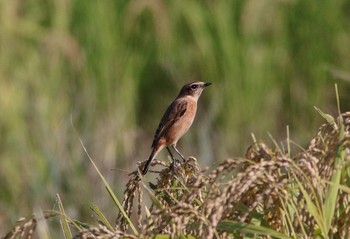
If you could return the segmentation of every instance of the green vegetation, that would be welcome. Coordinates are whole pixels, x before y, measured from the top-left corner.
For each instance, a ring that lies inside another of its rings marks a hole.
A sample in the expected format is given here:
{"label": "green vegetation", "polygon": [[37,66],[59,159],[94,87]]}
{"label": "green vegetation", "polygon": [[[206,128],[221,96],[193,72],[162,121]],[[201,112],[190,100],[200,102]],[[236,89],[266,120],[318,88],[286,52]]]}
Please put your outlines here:
{"label": "green vegetation", "polygon": [[[251,131],[260,139],[267,139],[267,130],[279,141],[286,138],[286,124],[290,129],[290,138],[305,147],[323,120],[313,109],[314,105],[337,116],[333,84],[338,82],[342,111],[348,111],[350,106],[349,83],[350,53],[349,2],[345,0],[325,1],[284,0],[184,1],[102,1],[82,0],[68,1],[28,0],[24,1],[2,0],[0,4],[0,236],[9,230],[19,217],[46,209],[60,210],[56,194],[60,195],[67,215],[91,223],[89,206],[93,201],[105,213],[116,209],[99,180],[99,176],[89,162],[74,132],[75,127],[91,156],[117,196],[121,198],[130,171],[134,170],[136,162],[147,159],[153,133],[164,110],[184,83],[195,80],[213,82],[213,87],[201,97],[198,116],[191,130],[178,145],[186,155],[193,155],[202,160],[198,163],[203,167],[216,164],[229,157],[242,154],[251,142]],[[116,215],[104,213],[111,223]],[[327,230],[330,222],[326,220],[321,230]],[[165,153],[158,158],[166,159]]]}
{"label": "green vegetation", "polygon": [[[350,189],[349,185],[350,173],[350,112],[346,112],[336,120],[327,115],[329,122],[321,127],[306,149],[291,158],[289,150],[285,152],[279,147],[272,149],[262,142],[256,142],[247,149],[246,158],[227,159],[210,172],[201,171],[196,159],[192,157],[182,164],[166,164],[158,160],[153,161],[150,172],[157,176],[156,183],[148,182],[140,175],[146,160],[139,164],[139,169],[132,172],[126,187],[122,205],[118,200],[110,186],[93,161],[87,154],[119,211],[114,228],[96,204],[91,207],[99,225],[90,225],[73,220],[66,214],[60,197],[57,195],[59,211],[43,213],[39,211],[35,216],[22,220],[3,239],[30,238],[37,227],[41,238],[48,238],[48,233],[44,233],[41,224],[47,226],[45,220],[55,216],[60,216],[61,227],[65,238],[72,238],[74,228],[75,238],[152,238],[156,236],[163,238],[184,238],[188,236],[192,238],[226,238],[231,235],[235,238],[255,238],[259,236],[278,238],[348,238],[350,234]],[[151,200],[151,205],[148,209],[143,202],[145,191]],[[133,221],[132,216],[137,217]]]}

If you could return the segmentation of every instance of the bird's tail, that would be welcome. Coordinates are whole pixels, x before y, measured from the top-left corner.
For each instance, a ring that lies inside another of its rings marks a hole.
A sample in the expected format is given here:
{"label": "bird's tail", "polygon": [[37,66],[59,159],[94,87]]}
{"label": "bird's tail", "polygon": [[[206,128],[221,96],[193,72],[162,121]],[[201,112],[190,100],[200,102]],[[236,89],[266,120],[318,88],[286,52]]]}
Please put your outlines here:
{"label": "bird's tail", "polygon": [[155,157],[156,154],[158,150],[157,151],[155,146],[154,148],[153,148],[148,160],[147,161],[143,169],[142,174],[143,175],[145,175],[148,171],[151,164],[151,163]]}

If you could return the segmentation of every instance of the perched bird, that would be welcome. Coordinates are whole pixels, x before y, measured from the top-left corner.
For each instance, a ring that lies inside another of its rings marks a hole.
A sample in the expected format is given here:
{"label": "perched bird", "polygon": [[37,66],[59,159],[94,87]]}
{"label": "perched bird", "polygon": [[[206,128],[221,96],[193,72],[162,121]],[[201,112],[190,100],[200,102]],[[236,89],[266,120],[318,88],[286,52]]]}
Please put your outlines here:
{"label": "perched bird", "polygon": [[212,84],[211,83],[197,82],[193,82],[183,86],[179,94],[176,99],[172,102],[164,114],[155,133],[154,138],[152,145],[152,150],[148,160],[142,172],[142,176],[146,174],[149,168],[152,161],[161,150],[166,147],[174,163],[175,161],[173,155],[168,147],[171,146],[185,162],[185,158],[176,147],[178,141],[188,130],[192,124],[196,114],[197,106],[197,102],[204,88]]}

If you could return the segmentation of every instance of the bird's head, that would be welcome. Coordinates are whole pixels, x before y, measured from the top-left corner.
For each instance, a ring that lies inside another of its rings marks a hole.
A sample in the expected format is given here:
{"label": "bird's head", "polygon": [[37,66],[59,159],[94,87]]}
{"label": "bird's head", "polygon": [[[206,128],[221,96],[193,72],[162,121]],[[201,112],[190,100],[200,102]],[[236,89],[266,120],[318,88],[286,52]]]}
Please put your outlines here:
{"label": "bird's head", "polygon": [[179,94],[179,97],[184,96],[191,96],[197,99],[198,99],[202,92],[204,88],[211,85],[211,83],[199,82],[194,82],[187,84],[183,86]]}

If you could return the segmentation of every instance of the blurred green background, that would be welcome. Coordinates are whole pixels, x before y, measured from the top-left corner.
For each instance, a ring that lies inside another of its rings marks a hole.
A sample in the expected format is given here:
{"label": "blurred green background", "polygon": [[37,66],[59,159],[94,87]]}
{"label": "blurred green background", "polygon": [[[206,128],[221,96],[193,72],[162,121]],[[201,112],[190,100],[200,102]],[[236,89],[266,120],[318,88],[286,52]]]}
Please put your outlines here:
{"label": "blurred green background", "polygon": [[[92,157],[121,199],[128,173],[135,168],[137,162],[147,159],[154,132],[165,109],[185,83],[198,80],[214,83],[202,95],[196,120],[190,132],[177,144],[184,154],[197,156],[202,167],[211,166],[229,157],[243,156],[246,149],[252,142],[251,132],[259,139],[269,142],[268,131],[279,141],[286,139],[286,125],[290,126],[291,139],[303,146],[313,137],[323,120],[314,109],[314,105],[336,116],[335,83],[339,85],[342,111],[350,110],[350,0],[292,0],[154,1],[38,0],[0,0],[0,236],[20,217],[30,215],[35,208],[56,209],[55,194],[59,193],[69,216],[85,221],[92,221],[89,205],[95,201],[112,220],[117,212],[96,173],[89,162],[74,131],[74,126]],[[166,153],[162,152],[158,157],[166,160]]]}

